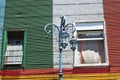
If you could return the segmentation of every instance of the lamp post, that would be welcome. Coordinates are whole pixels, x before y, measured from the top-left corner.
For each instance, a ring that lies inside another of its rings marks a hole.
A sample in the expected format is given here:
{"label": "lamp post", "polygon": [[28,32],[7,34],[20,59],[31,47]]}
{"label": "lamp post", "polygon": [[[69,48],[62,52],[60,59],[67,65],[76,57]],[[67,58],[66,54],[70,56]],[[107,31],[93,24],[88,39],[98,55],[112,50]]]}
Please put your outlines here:
{"label": "lamp post", "polygon": [[[49,24],[45,25],[44,30],[47,35],[51,33],[52,31],[47,28],[50,27],[55,27],[56,28],[58,32],[59,42],[59,53],[60,51],[59,56],[59,80],[62,80],[63,73],[62,70],[62,50],[66,48],[66,46],[68,46],[69,41],[70,33],[72,33],[72,39],[70,40],[71,48],[74,52],[76,48],[76,42],[77,42],[73,35],[76,30],[76,29],[74,25],[74,24],[71,23],[65,24],[65,17],[63,16],[61,17],[59,18],[61,18],[61,22],[60,26],[54,25],[56,24],[48,23]],[[72,27],[72,30],[71,28],[69,32],[68,29],[71,27]]]}

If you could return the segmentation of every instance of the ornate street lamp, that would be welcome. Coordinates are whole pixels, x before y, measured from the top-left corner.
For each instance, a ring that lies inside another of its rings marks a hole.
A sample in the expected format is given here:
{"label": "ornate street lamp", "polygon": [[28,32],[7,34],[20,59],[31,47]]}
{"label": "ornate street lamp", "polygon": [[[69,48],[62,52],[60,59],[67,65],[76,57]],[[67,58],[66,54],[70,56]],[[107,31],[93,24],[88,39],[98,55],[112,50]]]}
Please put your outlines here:
{"label": "ornate street lamp", "polygon": [[69,41],[69,33],[67,33],[64,29],[60,34],[59,38],[60,36],[60,46],[61,44],[62,48],[66,48],[67,45],[68,47],[68,41],[69,43],[68,39]]}
{"label": "ornate street lamp", "polygon": [[[60,51],[59,56],[59,80],[62,80],[63,73],[62,72],[62,49],[63,49],[67,48],[65,47],[68,46],[69,41],[70,33],[72,33],[72,36],[76,30],[75,26],[73,26],[75,25],[71,23],[65,24],[65,17],[63,16],[61,17],[59,18],[61,18],[61,22],[60,27],[55,25],[56,24],[48,23],[49,24],[45,25],[44,30],[47,35],[51,33],[51,30],[46,29],[49,27],[53,27],[57,28],[58,32],[59,40],[59,53]],[[73,35],[71,41],[70,39],[71,48],[74,52],[76,48],[76,44],[77,42],[76,40]],[[72,30],[71,28],[69,33],[68,28],[69,28],[72,27]]]}
{"label": "ornate street lamp", "polygon": [[73,37],[75,36],[72,36],[72,39],[70,41],[70,45],[72,50],[75,51],[76,49],[77,40]]}

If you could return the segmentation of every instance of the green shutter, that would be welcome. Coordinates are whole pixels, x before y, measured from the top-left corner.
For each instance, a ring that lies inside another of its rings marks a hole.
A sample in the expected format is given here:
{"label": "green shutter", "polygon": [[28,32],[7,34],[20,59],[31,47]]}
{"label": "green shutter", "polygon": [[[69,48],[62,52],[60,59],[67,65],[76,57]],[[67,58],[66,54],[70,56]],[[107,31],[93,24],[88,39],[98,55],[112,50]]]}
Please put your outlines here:
{"label": "green shutter", "polygon": [[24,31],[24,38],[23,51],[23,55],[22,66],[24,69],[25,64],[25,60],[26,48],[26,43],[27,31]]}
{"label": "green shutter", "polygon": [[4,65],[4,63],[5,56],[7,45],[7,41],[8,43],[7,38],[7,31],[4,31],[3,37],[4,35],[3,40],[3,45],[2,58],[2,69]]}
{"label": "green shutter", "polygon": [[19,30],[23,29],[23,30],[27,31],[27,35],[25,32],[24,39],[24,52],[23,63],[23,67],[28,69],[29,68],[48,68],[53,67],[53,51],[52,34],[47,38],[46,39],[45,34],[43,30],[44,26],[48,23],[52,23],[52,0],[6,0],[5,20],[4,25],[4,29],[7,30],[15,29]]}

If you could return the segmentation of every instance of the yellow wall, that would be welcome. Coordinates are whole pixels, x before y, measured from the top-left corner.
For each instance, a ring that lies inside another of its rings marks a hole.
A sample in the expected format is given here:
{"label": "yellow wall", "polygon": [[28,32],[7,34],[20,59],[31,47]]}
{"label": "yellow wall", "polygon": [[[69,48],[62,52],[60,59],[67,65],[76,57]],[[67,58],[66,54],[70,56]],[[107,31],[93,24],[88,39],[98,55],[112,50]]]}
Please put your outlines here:
{"label": "yellow wall", "polygon": [[[105,73],[100,73],[98,74],[67,74],[69,75],[65,74],[63,77],[63,80],[120,80],[120,73],[113,73],[109,74]],[[0,80],[58,80],[58,75],[24,75],[22,76],[0,76]]]}

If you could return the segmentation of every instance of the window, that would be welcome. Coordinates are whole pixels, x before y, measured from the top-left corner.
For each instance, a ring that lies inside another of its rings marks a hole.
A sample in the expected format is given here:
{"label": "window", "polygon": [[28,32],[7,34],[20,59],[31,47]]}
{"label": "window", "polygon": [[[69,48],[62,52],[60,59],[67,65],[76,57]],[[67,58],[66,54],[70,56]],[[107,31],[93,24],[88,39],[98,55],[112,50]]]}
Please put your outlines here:
{"label": "window", "polygon": [[75,60],[74,65],[77,66],[95,66],[108,65],[108,61],[105,42],[104,26],[104,22],[102,21],[97,21],[95,22],[80,22],[76,23],[76,26],[77,30],[75,34],[77,38],[78,43],[77,48],[77,50],[75,52]]}
{"label": "window", "polygon": [[3,64],[5,67],[10,66],[14,66],[21,65],[22,64],[23,54],[23,48],[24,44],[23,46],[24,36],[24,31],[7,31],[6,35],[6,39],[3,40],[6,40],[6,44],[4,44],[4,47],[7,47],[3,49],[5,49],[4,52],[5,50],[4,55],[4,59],[3,57],[4,61],[3,63],[5,64]]}

